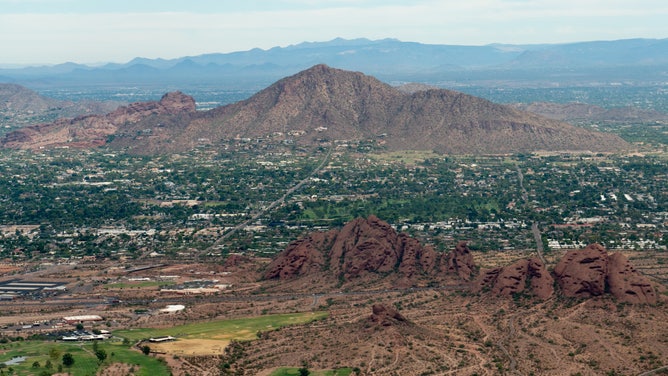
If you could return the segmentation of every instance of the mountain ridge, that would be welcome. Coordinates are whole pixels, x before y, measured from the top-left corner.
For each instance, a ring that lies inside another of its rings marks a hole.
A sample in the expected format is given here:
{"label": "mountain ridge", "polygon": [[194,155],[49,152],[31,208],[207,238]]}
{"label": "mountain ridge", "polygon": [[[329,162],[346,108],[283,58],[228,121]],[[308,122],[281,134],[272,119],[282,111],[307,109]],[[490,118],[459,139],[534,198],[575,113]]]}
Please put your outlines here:
{"label": "mountain ridge", "polygon": [[125,103],[114,101],[94,101],[90,100],[77,102],[67,101],[55,99],[41,95],[34,91],[20,85],[12,83],[0,83],[0,127],[4,128],[3,131],[13,129],[34,123],[56,120],[58,118],[95,114],[102,114],[113,110]]}
{"label": "mountain ridge", "polygon": [[[146,117],[135,121],[115,124],[114,138],[109,146],[139,153],[165,153],[186,151],[196,146],[199,140],[208,140],[212,145],[227,140],[245,138],[290,138],[296,145],[311,146],[336,140],[349,141],[369,140],[388,150],[431,150],[447,154],[500,154],[543,150],[598,151],[618,151],[628,148],[628,144],[614,135],[595,132],[521,111],[462,93],[441,89],[422,91],[408,94],[363,73],[336,69],[320,64],[278,81],[246,100],[202,112],[187,111],[176,114],[168,111],[159,119],[149,111]],[[33,138],[24,131],[7,135],[2,142],[5,147],[29,148],[30,142],[22,144],[13,141]],[[51,127],[44,125],[36,132],[46,140]],[[88,127],[94,127],[96,122],[89,122]],[[148,137],[137,137],[143,133]]]}
{"label": "mountain ridge", "polygon": [[[550,79],[564,82],[601,81],[597,69],[606,68],[607,81],[615,81],[640,75],[650,82],[660,81],[668,59],[665,46],[668,39],[636,39],[555,44],[516,45],[494,44],[479,46],[431,44],[401,41],[389,38],[378,40],[360,38],[351,40],[338,38],[327,42],[306,42],[291,46],[222,53],[213,53],[169,59],[150,59],[137,57],[124,64],[112,63],[100,66],[67,63],[54,66],[29,67],[18,69],[0,69],[0,75],[15,80],[48,86],[66,83],[118,83],[153,84],[158,76],[161,82],[206,85],[213,83],[237,87],[241,84],[262,87],[284,76],[293,74],[316,64],[322,63],[343,69],[362,71],[387,81],[452,81],[471,82],[471,72],[493,72],[496,77],[510,79],[519,75],[535,80],[545,79],[545,72],[551,72]],[[194,73],[187,67],[179,68],[179,64],[189,59],[201,71]],[[150,76],[141,74],[152,67]],[[250,68],[263,66],[262,71]],[[145,69],[132,68],[142,64]],[[573,69],[580,72],[573,76]]]}

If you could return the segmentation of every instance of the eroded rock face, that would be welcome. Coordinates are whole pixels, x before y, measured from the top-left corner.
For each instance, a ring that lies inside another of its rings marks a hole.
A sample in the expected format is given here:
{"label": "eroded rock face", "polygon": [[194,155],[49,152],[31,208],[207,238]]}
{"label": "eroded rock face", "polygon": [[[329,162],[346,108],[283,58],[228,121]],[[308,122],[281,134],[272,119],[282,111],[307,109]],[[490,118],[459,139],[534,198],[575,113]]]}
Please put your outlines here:
{"label": "eroded rock face", "polygon": [[607,282],[610,293],[618,299],[625,302],[637,304],[640,303],[655,304],[657,301],[657,294],[655,290],[648,279],[637,272],[630,263],[627,257],[620,253],[614,253],[608,257],[608,267]]}
{"label": "eroded rock face", "polygon": [[541,299],[546,299],[552,296],[554,292],[553,285],[554,280],[540,260],[538,258],[522,259],[505,267],[491,269],[482,273],[474,285],[474,291],[478,292],[488,287],[494,295],[509,296],[515,293],[521,293],[525,292],[533,295]]}
{"label": "eroded rock face", "polygon": [[408,323],[408,320],[403,316],[395,309],[382,304],[375,304],[372,308],[372,315],[368,318],[371,322],[381,326],[390,326],[404,323]]}
{"label": "eroded rock face", "polygon": [[563,294],[568,297],[589,297],[602,295],[605,291],[605,285],[607,273],[607,252],[600,244],[593,244],[581,250],[568,251],[556,266],[554,270],[555,275]]}
{"label": "eroded rock face", "polygon": [[399,233],[386,222],[372,215],[367,218],[359,218],[347,223],[341,230],[332,230],[327,233],[316,233],[294,242],[271,263],[264,275],[266,279],[280,278],[285,279],[307,274],[318,270],[344,280],[349,280],[371,275],[388,276],[392,275],[400,277],[399,285],[408,286],[413,285],[414,277],[425,277],[432,280],[440,280],[445,275],[459,275],[461,279],[469,280],[476,269],[472,257],[465,243],[461,243],[447,258],[429,246],[424,246],[417,240],[403,233]]}
{"label": "eroded rock face", "polygon": [[569,251],[555,267],[554,273],[564,295],[570,297],[588,297],[601,295],[608,292],[620,301],[631,303],[642,303],[653,304],[657,302],[657,293],[649,280],[634,269],[627,258],[621,252],[608,255],[606,250],[599,244],[593,244],[581,250]]}
{"label": "eroded rock face", "polygon": [[135,123],[154,115],[175,115],[183,113],[194,113],[196,109],[195,101],[192,97],[177,91],[163,95],[160,101],[138,102],[119,107],[114,111],[104,115],[91,115],[83,116],[72,119],[59,119],[52,123],[36,125],[17,130],[6,135],[0,142],[3,147],[22,149],[33,149],[68,146],[84,148],[104,145],[110,135],[116,134],[120,127],[126,124]]}
{"label": "eroded rock face", "polygon": [[388,273],[396,271],[408,277],[415,274],[431,272],[436,264],[437,254],[431,247],[422,246],[419,241],[404,234],[397,233],[388,223],[372,215],[366,219],[360,218],[351,221],[342,228],[328,255],[331,261],[332,271],[338,275],[343,275],[345,279],[357,277],[365,273]]}
{"label": "eroded rock face", "polygon": [[334,230],[327,233],[314,233],[302,239],[290,243],[286,249],[274,259],[267,269],[264,274],[264,279],[290,279],[302,275],[306,275],[315,272],[321,271],[325,264],[325,258],[322,249],[331,243],[337,232]]}
{"label": "eroded rock face", "polygon": [[458,275],[463,281],[470,281],[478,271],[469,248],[466,242],[459,242],[456,246],[454,250],[449,253],[446,258],[446,271]]}

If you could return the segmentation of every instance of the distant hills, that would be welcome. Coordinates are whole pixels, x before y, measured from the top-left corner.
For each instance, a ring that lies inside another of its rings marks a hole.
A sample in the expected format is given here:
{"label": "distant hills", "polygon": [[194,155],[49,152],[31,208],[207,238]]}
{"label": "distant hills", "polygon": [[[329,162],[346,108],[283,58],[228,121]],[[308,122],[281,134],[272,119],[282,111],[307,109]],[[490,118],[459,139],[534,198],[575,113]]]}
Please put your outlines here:
{"label": "distant hills", "polygon": [[648,82],[663,82],[668,68],[668,39],[638,39],[573,43],[566,44],[520,45],[497,44],[482,46],[432,45],[390,39],[376,40],[361,39],[347,40],[338,38],[327,42],[308,42],[286,47],[275,47],[267,50],[255,49],[240,52],[208,54],[170,59],[154,59],[136,58],[126,64],[111,64],[95,67],[71,63],[51,66],[16,69],[0,69],[0,80],[45,87],[75,85],[125,84],[132,85],[176,85],[183,90],[190,85],[224,85],[229,88],[261,88],[280,78],[319,64],[325,64],[342,69],[366,72],[386,82],[417,81],[485,85],[527,85],[534,83],[558,82],[562,84],[583,84],[630,80]]}
{"label": "distant hills", "polygon": [[628,144],[616,136],[579,128],[461,93],[438,89],[405,93],[372,77],[360,73],[331,68],[325,65],[317,65],[294,75],[280,80],[246,100],[207,111],[196,112],[193,98],[180,93],[167,93],[160,102],[135,103],[103,116],[89,116],[26,128],[8,134],[0,141],[4,147],[25,148],[64,146],[86,147],[104,144],[131,152],[151,154],[187,151],[201,144],[217,145],[225,140],[262,139],[266,142],[290,141],[298,145],[310,146],[337,141],[370,141],[389,150],[432,150],[442,153],[465,154],[499,154],[542,150],[615,151],[627,148]]}
{"label": "distant hills", "polygon": [[632,107],[622,107],[606,109],[599,106],[591,105],[583,103],[569,103],[565,104],[544,102],[537,102],[528,104],[512,104],[515,108],[537,114],[552,119],[573,122],[607,122],[605,123],[658,122],[664,123],[668,122],[668,114],[666,113],[653,110],[648,110]]}
{"label": "distant hills", "polygon": [[16,84],[0,84],[0,135],[6,131],[28,125],[53,121],[58,118],[78,116],[84,114],[103,114],[113,110],[123,103],[119,102],[80,101],[76,102],[59,100],[43,96],[32,90]]}

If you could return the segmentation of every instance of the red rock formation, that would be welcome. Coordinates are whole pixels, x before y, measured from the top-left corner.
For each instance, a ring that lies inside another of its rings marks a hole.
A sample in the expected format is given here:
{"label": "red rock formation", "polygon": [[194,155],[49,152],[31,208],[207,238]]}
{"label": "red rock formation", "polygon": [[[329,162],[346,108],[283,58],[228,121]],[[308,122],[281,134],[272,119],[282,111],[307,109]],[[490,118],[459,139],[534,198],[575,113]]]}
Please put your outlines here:
{"label": "red rock formation", "polygon": [[287,279],[319,271],[325,266],[325,261],[322,249],[326,246],[330,244],[337,232],[334,230],[327,233],[314,233],[302,239],[292,242],[269,266],[264,274],[264,279],[272,279],[276,278],[283,279]]}
{"label": "red rock formation", "polygon": [[601,245],[593,244],[581,250],[568,251],[555,267],[554,272],[563,294],[568,297],[589,297],[602,295],[605,291],[605,283],[607,272],[607,252]]}
{"label": "red rock formation", "polygon": [[447,263],[446,268],[446,272],[457,274],[463,281],[470,281],[476,273],[477,269],[471,253],[466,242],[459,242],[453,251],[449,253],[446,259]]}
{"label": "red rock formation", "polygon": [[640,303],[655,304],[657,301],[657,294],[649,280],[637,272],[630,263],[626,256],[620,253],[614,253],[608,257],[608,268],[607,281],[610,293],[618,299],[630,303]]}
{"label": "red rock formation", "polygon": [[560,261],[555,268],[554,272],[563,294],[569,297],[588,297],[601,295],[608,292],[621,301],[631,303],[644,303],[653,304],[657,302],[657,294],[649,280],[634,269],[625,256],[619,253],[608,255],[605,249],[600,244],[593,244],[581,250],[569,251]]}
{"label": "red rock formation", "polygon": [[183,113],[194,113],[196,108],[194,98],[180,92],[166,93],[159,101],[139,102],[120,107],[114,111],[104,115],[91,115],[83,116],[72,119],[60,119],[52,123],[27,127],[7,134],[1,141],[2,146],[10,148],[31,149],[68,146],[69,147],[93,147],[102,145],[106,143],[108,136],[116,134],[119,128],[127,124],[136,123],[154,115],[175,115]]}
{"label": "red rock formation", "polygon": [[[349,280],[365,276],[394,274],[398,276],[397,285],[409,286],[414,284],[415,278],[422,277],[438,280],[444,277],[439,272],[447,272],[447,268],[438,266],[445,264],[444,258],[431,247],[421,245],[419,241],[395,230],[386,222],[373,215],[365,219],[360,217],[348,223],[340,230],[332,230],[326,234],[316,233],[305,238],[291,243],[268,267],[264,275],[266,279],[280,278],[287,279],[311,273],[317,270],[328,273],[332,276]],[[475,267],[468,248],[463,242],[449,257],[449,263],[453,265],[452,274],[457,274],[469,279]]]}
{"label": "red rock formation", "polygon": [[372,315],[368,318],[371,322],[381,326],[389,326],[396,325],[402,323],[408,323],[408,320],[403,316],[395,309],[381,304],[374,304],[372,308]]}
{"label": "red rock formation", "polygon": [[508,266],[489,270],[481,274],[474,285],[474,291],[478,292],[488,287],[493,294],[505,296],[509,296],[515,293],[519,293],[526,292],[532,294],[541,299],[546,299],[552,296],[553,292],[553,279],[542,263],[538,258],[525,259],[520,260]]}

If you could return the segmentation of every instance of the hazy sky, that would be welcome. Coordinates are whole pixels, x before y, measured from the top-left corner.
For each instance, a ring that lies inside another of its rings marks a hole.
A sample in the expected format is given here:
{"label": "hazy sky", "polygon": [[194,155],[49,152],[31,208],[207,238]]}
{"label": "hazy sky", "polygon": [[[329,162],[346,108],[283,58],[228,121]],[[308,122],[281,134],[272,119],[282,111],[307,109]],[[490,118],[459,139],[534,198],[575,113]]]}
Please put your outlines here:
{"label": "hazy sky", "polygon": [[433,44],[483,45],[493,43],[529,44],[636,38],[668,38],[668,1],[662,0],[355,0],[178,0],[0,0],[0,65],[17,64],[54,64],[70,61],[82,63],[113,62],[126,62],[134,57],[169,58],[215,52],[228,52],[295,44],[305,41],[327,41],[337,37],[378,39],[389,38]]}

